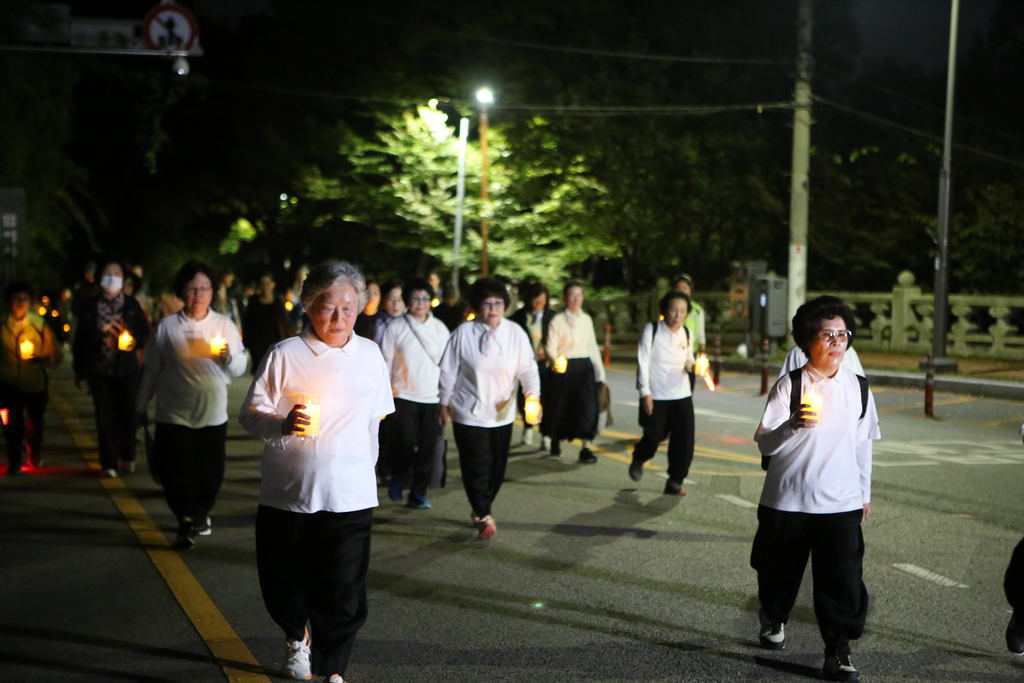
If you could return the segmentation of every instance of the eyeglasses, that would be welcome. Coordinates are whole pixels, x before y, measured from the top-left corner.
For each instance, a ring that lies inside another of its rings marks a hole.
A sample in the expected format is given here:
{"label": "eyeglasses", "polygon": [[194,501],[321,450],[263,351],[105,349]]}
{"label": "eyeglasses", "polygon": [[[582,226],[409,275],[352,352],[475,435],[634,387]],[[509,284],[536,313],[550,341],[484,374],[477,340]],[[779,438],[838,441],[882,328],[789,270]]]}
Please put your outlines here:
{"label": "eyeglasses", "polygon": [[201,287],[193,287],[191,286],[186,288],[186,293],[193,294],[204,294],[212,291],[212,287],[207,286]]}
{"label": "eyeglasses", "polygon": [[839,341],[840,343],[847,342],[854,336],[854,332],[847,330],[835,330],[823,331],[825,330],[818,332],[818,338],[823,342],[831,343],[834,341]]}
{"label": "eyeglasses", "polygon": [[419,304],[425,303],[430,304],[432,299],[428,298],[418,297],[414,297],[409,300],[413,303],[421,303]]}

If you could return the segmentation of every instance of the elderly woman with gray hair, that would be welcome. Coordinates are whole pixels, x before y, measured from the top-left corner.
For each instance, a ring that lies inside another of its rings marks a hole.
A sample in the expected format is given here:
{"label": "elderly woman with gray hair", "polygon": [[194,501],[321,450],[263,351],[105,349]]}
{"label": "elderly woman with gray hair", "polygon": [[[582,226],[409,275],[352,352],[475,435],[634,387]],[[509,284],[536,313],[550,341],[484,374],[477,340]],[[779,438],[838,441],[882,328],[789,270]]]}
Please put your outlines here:
{"label": "elderly woman with gray hair", "polygon": [[345,262],[327,261],[312,268],[302,287],[301,301],[312,322],[300,335],[272,346],[257,371],[238,420],[247,431],[264,440],[261,490],[256,522],[257,567],[264,601],[270,615],[286,634],[283,677],[308,680],[314,673],[332,682],[343,681],[356,633],[367,617],[366,576],[369,558],[372,509],[378,504],[374,466],[378,456],[378,430],[382,417],[394,411],[390,378],[378,346],[351,331],[366,298],[366,282],[357,268]]}

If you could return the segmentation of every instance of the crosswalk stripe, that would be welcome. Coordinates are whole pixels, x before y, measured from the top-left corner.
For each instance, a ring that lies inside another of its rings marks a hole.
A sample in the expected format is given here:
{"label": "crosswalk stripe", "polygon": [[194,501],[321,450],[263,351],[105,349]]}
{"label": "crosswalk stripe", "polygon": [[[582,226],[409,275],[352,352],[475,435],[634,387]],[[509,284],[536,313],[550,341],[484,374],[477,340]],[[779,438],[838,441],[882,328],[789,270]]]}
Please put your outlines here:
{"label": "crosswalk stripe", "polygon": [[969,586],[912,564],[893,564],[894,567],[903,571],[945,587],[949,587],[968,588]]}

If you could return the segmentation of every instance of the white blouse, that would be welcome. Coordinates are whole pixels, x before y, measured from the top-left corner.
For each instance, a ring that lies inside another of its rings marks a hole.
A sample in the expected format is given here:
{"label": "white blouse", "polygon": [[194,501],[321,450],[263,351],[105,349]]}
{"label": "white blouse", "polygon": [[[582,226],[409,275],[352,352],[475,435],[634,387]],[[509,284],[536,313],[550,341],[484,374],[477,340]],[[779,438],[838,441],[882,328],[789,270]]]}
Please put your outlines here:
{"label": "white blouse", "polygon": [[[693,345],[686,328],[682,325],[673,333],[664,322],[655,323],[649,323],[644,327],[638,346],[638,369],[637,380],[641,397],[651,396],[653,400],[678,400],[692,396],[688,372],[694,365]],[[657,324],[657,329],[652,348],[652,331]]]}
{"label": "white blouse", "polygon": [[[143,372],[136,403],[136,411],[143,412],[155,394],[156,398],[155,422],[197,429],[227,423],[228,387],[232,378],[244,374],[247,359],[237,327],[228,317],[210,310],[202,320],[193,320],[182,311],[163,318],[157,325],[153,340],[146,346],[143,358]],[[227,344],[230,360],[226,365],[214,357],[210,342],[219,334]]]}
{"label": "white blouse", "polygon": [[860,509],[871,500],[872,442],[881,438],[874,399],[869,389],[867,409],[861,420],[861,390],[856,374],[841,366],[833,378],[820,377],[808,367],[804,368],[801,378],[801,390],[805,392],[813,381],[820,389],[823,399],[821,423],[813,427],[794,431],[789,423],[791,383],[788,375],[778,380],[769,395],[765,411],[754,438],[762,455],[772,456],[759,503],[776,510],[821,514],[840,513]]}
{"label": "white blouse", "polygon": [[429,312],[427,319],[423,324],[407,314],[391,323],[385,330],[380,347],[386,366],[390,372],[393,396],[413,402],[435,404],[439,402],[439,383],[440,371],[439,364],[450,334],[446,326]]}
{"label": "white blouse", "polygon": [[540,397],[539,373],[529,337],[520,325],[503,318],[498,327],[493,330],[483,322],[477,321],[461,324],[451,336],[441,361],[440,386],[440,403],[451,407],[454,412],[454,421],[465,425],[491,428],[510,424],[514,419],[516,411],[507,409],[510,403],[515,401],[515,379],[520,380],[525,394]]}
{"label": "white blouse", "polygon": [[566,359],[581,358],[590,358],[593,363],[596,381],[605,382],[605,370],[600,350],[597,344],[592,317],[584,312],[574,315],[564,309],[553,317],[550,324],[545,349],[546,358],[553,362],[563,355]]}
{"label": "white blouse", "polygon": [[[247,431],[265,442],[262,463],[260,504],[300,513],[357,511],[378,505],[374,467],[378,457],[378,430],[381,419],[394,411],[390,380],[377,344],[353,334],[343,348],[331,348],[317,337],[311,325],[298,336],[283,341],[271,347],[258,370],[240,413],[239,422]],[[298,434],[283,436],[281,431],[286,416],[300,400],[298,394],[319,394],[320,402],[320,438],[303,438]]]}

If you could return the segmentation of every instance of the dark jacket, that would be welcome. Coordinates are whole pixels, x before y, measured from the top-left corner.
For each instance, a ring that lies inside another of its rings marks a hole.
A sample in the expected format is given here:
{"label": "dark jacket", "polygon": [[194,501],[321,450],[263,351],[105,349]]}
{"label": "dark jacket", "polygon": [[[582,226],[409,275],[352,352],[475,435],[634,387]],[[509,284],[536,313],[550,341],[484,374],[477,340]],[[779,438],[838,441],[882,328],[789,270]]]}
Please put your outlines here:
{"label": "dark jacket", "polygon": [[[550,323],[556,313],[552,308],[546,307],[543,311],[541,322],[542,335],[540,349],[539,353],[542,353],[546,345],[549,328]],[[512,314],[508,319],[519,324],[529,337],[529,331],[527,323],[528,315],[533,312],[527,306],[523,306]]]}
{"label": "dark jacket", "polygon": [[[73,369],[76,376],[87,377],[90,373],[93,357],[100,352],[100,347],[106,343],[103,333],[99,330],[97,321],[99,297],[93,297],[83,305],[81,316],[77,322],[72,349],[73,355]],[[134,348],[130,351],[119,351],[115,371],[116,376],[128,376],[139,373],[141,369],[139,355],[149,340],[151,328],[146,316],[137,300],[133,297],[124,295],[123,318],[125,328],[134,339]]]}

